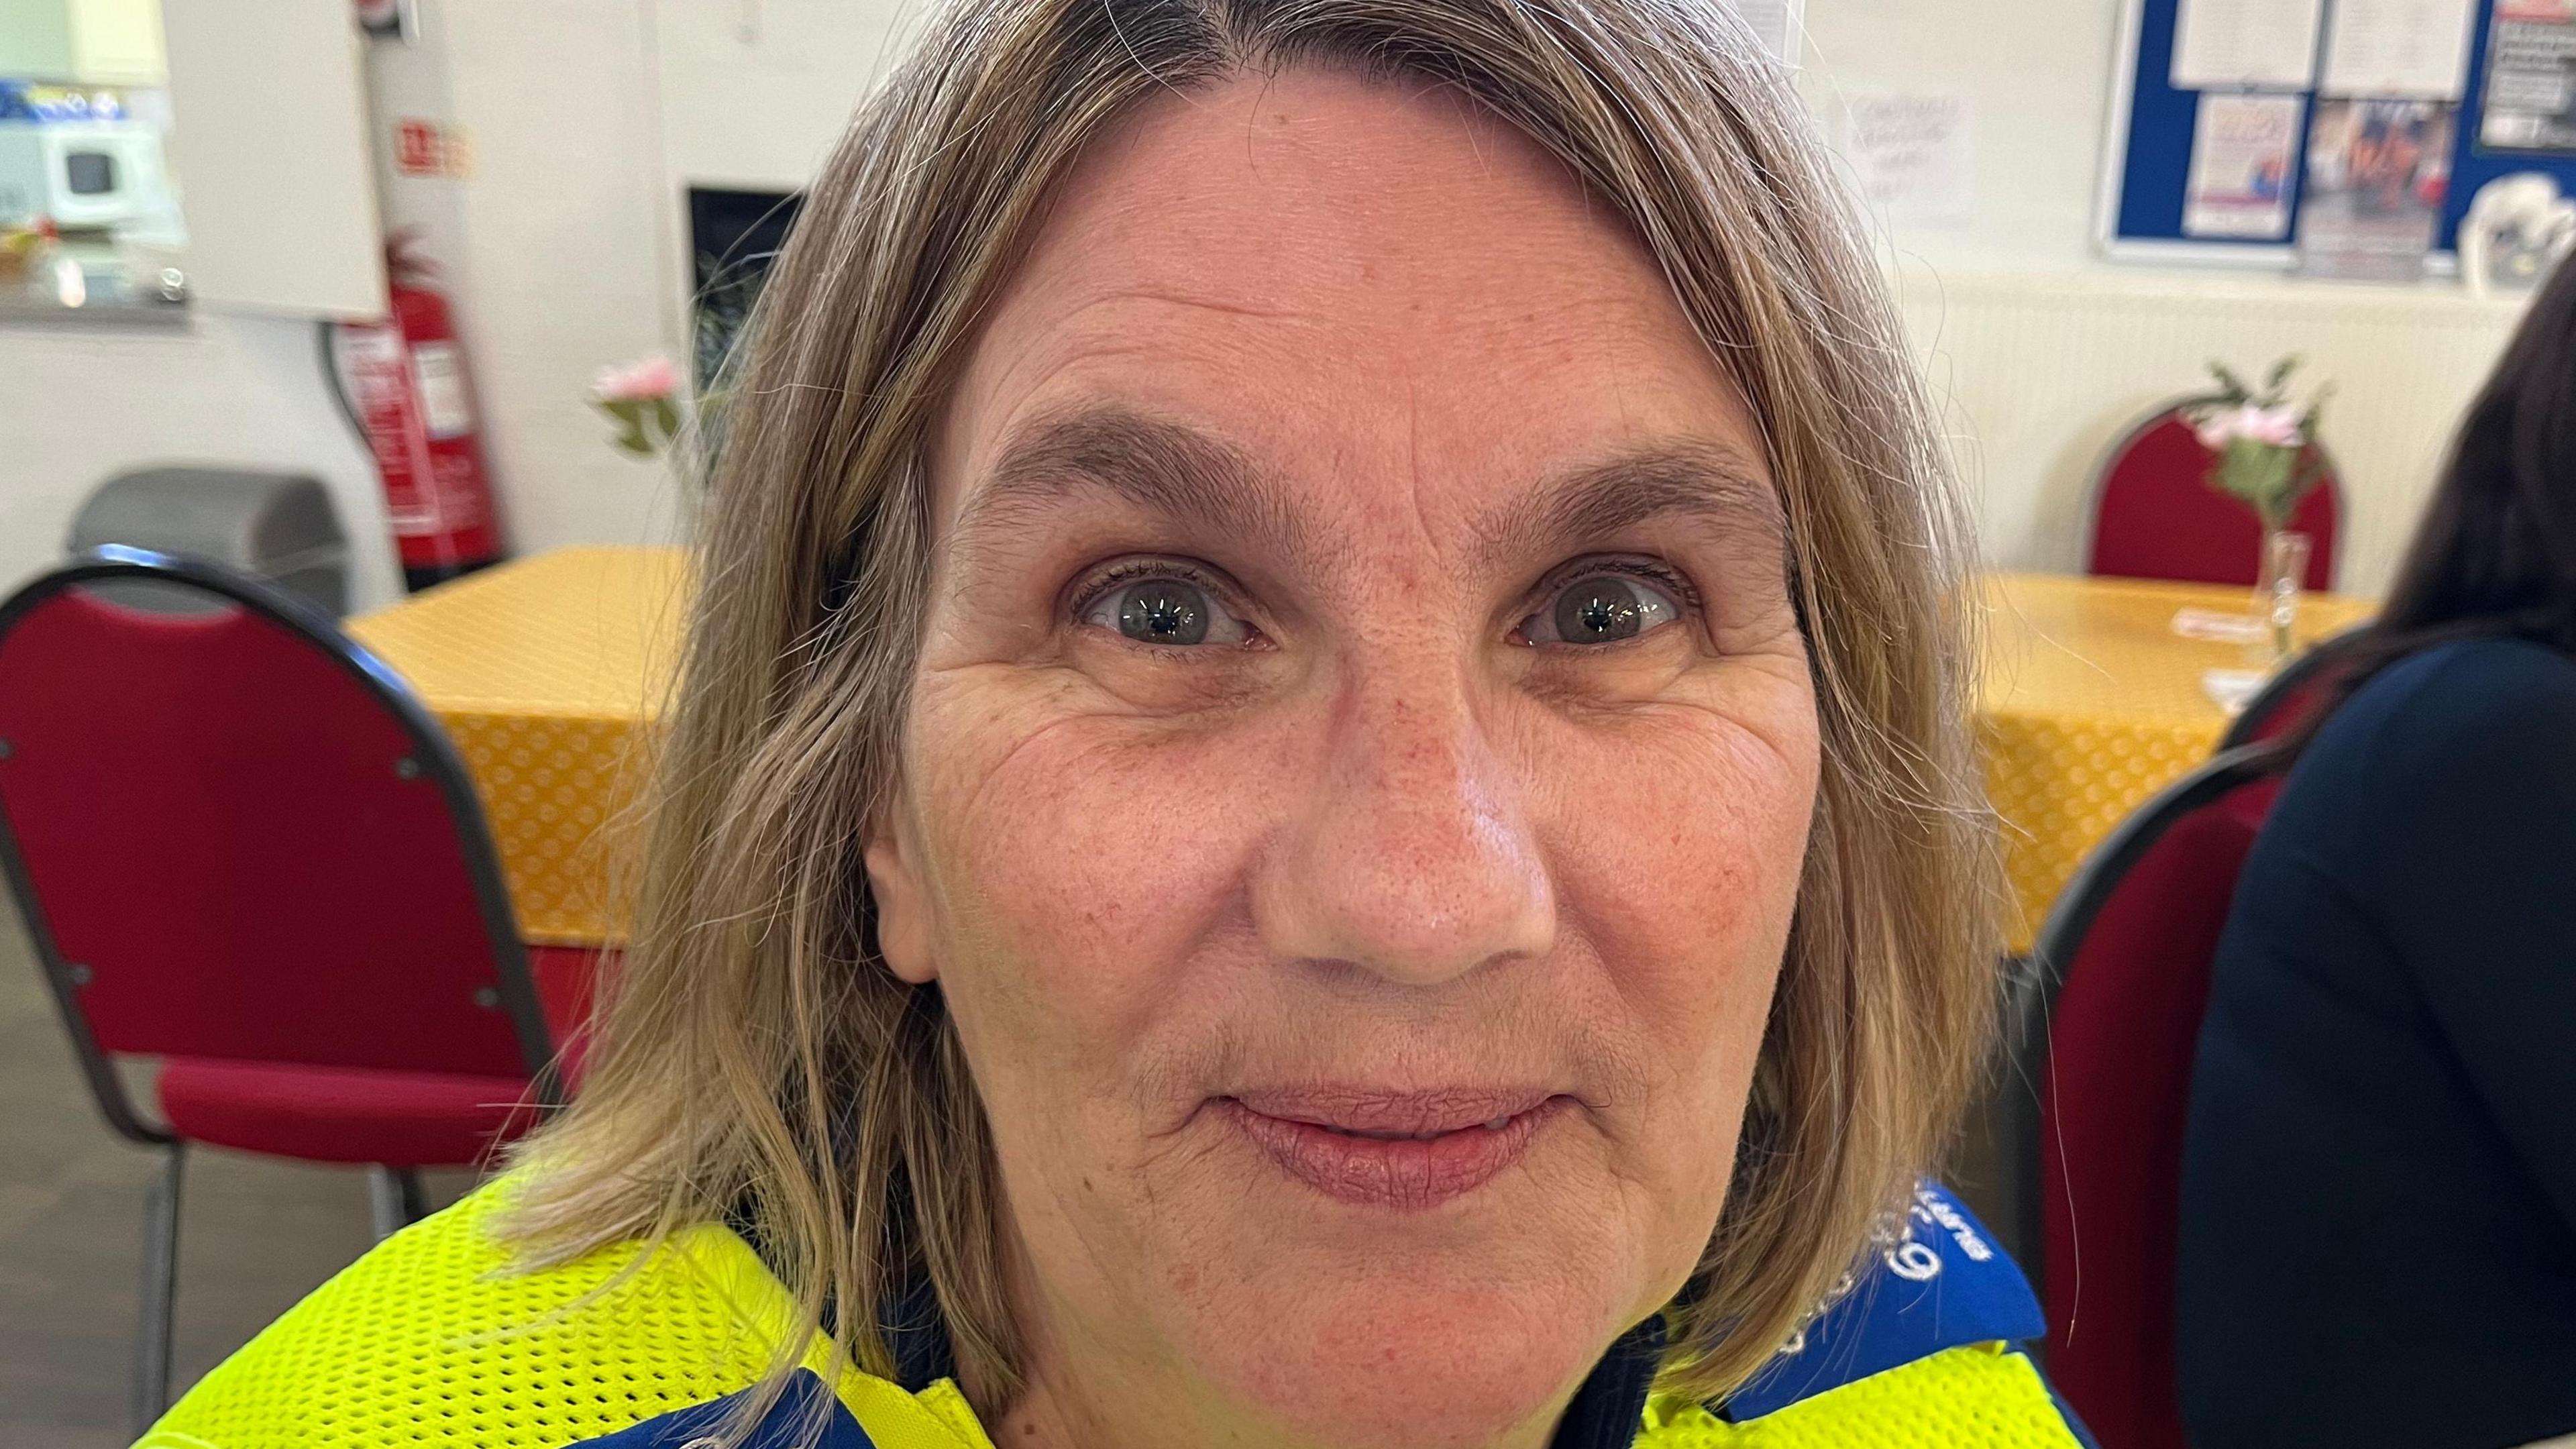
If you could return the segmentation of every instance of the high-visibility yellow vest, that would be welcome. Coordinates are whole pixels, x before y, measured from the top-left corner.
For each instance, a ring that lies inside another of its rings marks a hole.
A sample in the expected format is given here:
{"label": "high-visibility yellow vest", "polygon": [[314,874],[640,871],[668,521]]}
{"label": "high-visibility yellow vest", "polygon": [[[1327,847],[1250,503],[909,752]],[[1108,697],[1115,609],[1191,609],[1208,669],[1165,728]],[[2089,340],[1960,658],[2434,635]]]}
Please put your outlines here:
{"label": "high-visibility yellow vest", "polygon": [[[747,1242],[721,1225],[693,1226],[649,1254],[624,1246],[545,1271],[517,1272],[485,1228],[507,1180],[390,1238],[283,1316],[189,1391],[141,1443],[142,1449],[377,1449],[470,1445],[485,1449],[681,1449],[730,1422],[733,1399],[761,1382],[791,1321],[791,1297]],[[2017,1273],[1948,1199],[1927,1188],[1903,1237],[1884,1253],[1888,1272],[1873,1272],[1730,1404],[1718,1409],[1654,1395],[1637,1415],[1634,1449],[1866,1449],[2074,1449],[2085,1442],[2030,1361],[1995,1329],[1997,1300],[2024,1321],[2037,1313]],[[994,1449],[963,1395],[945,1378],[916,1391],[849,1369],[827,1395],[820,1374],[827,1364],[821,1338],[748,1443],[755,1449]]]}

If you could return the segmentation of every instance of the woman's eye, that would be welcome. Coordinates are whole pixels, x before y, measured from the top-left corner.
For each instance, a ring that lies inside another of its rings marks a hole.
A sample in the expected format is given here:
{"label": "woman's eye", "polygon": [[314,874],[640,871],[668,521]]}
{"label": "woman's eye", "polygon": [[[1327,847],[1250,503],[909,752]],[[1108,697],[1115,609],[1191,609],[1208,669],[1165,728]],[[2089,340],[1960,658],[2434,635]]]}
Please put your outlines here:
{"label": "woman's eye", "polygon": [[1678,620],[1682,609],[1664,590],[1632,575],[1606,572],[1584,576],[1564,585],[1535,612],[1523,619],[1515,630],[1523,643],[1607,644],[1633,638]]}
{"label": "woman's eye", "polygon": [[1169,647],[1242,644],[1252,637],[1251,627],[1224,607],[1209,590],[1187,579],[1167,576],[1148,576],[1112,585],[1098,593],[1083,610],[1082,622],[1113,631],[1139,643]]}

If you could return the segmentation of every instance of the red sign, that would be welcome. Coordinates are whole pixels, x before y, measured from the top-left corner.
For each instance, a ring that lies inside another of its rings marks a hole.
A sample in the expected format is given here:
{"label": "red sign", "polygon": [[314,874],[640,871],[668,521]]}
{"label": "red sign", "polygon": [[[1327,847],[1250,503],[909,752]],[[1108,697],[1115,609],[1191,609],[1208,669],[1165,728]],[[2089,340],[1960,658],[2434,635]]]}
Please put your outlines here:
{"label": "red sign", "polygon": [[424,118],[404,117],[395,122],[394,160],[398,174],[410,177],[463,178],[471,174],[473,157],[470,139],[464,129]]}

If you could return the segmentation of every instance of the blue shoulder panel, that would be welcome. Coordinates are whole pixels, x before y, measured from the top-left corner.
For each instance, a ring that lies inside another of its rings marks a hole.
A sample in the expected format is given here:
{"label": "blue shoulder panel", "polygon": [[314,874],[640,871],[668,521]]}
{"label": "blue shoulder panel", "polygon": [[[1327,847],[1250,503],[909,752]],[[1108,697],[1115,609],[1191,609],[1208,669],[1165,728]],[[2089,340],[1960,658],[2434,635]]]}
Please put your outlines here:
{"label": "blue shoulder panel", "polygon": [[2046,1320],[2022,1273],[1967,1210],[1936,1185],[1920,1183],[1893,1239],[1882,1244],[1853,1284],[1724,1405],[1727,1418],[1740,1421],[1766,1414],[1847,1383],[1962,1345],[1993,1341],[2017,1342],[2044,1336]]}
{"label": "blue shoulder panel", "polygon": [[[874,1449],[873,1443],[850,1412],[810,1369],[799,1369],[788,1379],[780,1398],[740,1442],[741,1449]],[[566,1449],[679,1449],[716,1432],[751,1390],[747,1390],[646,1420],[609,1435],[580,1441]]]}

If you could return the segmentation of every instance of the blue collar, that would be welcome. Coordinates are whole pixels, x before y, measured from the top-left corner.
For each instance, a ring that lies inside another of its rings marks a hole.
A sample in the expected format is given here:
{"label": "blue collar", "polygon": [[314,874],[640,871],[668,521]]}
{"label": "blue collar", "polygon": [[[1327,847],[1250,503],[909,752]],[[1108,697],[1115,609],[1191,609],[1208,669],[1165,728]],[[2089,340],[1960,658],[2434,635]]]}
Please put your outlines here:
{"label": "blue collar", "polygon": [[[2015,1344],[2044,1336],[2045,1322],[2039,1303],[2017,1267],[1970,1212],[1943,1188],[1920,1183],[1893,1232],[1874,1249],[1852,1282],[1716,1412],[1732,1423],[1754,1419],[1854,1381],[1960,1346],[1999,1341]],[[1660,1314],[1622,1336],[1581,1386],[1550,1449],[1629,1449],[1636,1439],[1667,1335]]]}
{"label": "blue collar", "polygon": [[1722,1412],[1731,1422],[1755,1418],[1865,1377],[1965,1345],[2002,1341],[2015,1344],[2045,1336],[2041,1306],[2017,1267],[1970,1212],[1942,1189],[1928,1182],[1920,1184],[1892,1232],[1874,1248],[1852,1282],[1726,1403]]}

